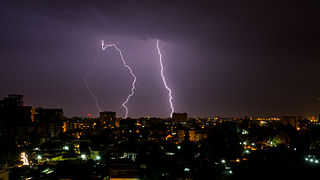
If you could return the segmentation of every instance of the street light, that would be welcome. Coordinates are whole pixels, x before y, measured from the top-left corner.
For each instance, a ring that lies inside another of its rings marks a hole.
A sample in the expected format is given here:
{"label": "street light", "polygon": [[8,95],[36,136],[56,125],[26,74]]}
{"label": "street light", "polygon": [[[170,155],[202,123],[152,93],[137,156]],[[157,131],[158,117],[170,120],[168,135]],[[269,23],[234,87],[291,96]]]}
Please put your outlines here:
{"label": "street light", "polygon": [[86,155],[84,154],[82,154],[81,157],[84,161],[86,159]]}

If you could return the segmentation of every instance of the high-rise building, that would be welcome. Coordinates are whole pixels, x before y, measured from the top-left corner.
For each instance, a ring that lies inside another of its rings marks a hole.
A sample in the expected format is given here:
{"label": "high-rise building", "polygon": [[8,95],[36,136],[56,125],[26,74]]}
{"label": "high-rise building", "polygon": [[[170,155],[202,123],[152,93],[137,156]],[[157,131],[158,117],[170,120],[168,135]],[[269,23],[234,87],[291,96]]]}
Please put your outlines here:
{"label": "high-rise building", "polygon": [[54,109],[38,108],[34,108],[36,109],[32,109],[32,120],[35,127],[36,125],[36,129],[38,136],[40,136],[46,138],[54,137],[60,133],[62,125],[63,125],[63,110],[61,109]]}
{"label": "high-rise building", "polygon": [[9,96],[0,101],[0,136],[7,137],[16,138],[17,133],[19,133],[23,131],[25,133],[27,125],[32,122],[31,117],[31,107],[29,106],[23,106],[23,96],[21,95],[9,95]]}

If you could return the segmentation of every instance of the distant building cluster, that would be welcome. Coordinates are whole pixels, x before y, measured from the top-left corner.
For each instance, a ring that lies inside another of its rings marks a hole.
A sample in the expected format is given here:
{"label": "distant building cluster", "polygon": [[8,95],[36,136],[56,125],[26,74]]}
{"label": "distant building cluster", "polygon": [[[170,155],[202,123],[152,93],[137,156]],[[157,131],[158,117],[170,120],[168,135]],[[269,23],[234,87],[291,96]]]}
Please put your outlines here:
{"label": "distant building cluster", "polygon": [[[93,178],[126,179],[227,179],[233,176],[241,176],[242,168],[247,166],[240,166],[245,162],[249,162],[255,158],[269,158],[268,152],[273,154],[275,150],[306,155],[301,162],[306,166],[319,164],[320,159],[320,137],[317,133],[320,126],[318,117],[287,116],[281,117],[251,117],[233,118],[211,117],[207,118],[189,117],[187,113],[173,113],[172,118],[165,119],[146,117],[133,119],[129,118],[123,119],[116,116],[116,112],[108,111],[99,112],[99,117],[65,117],[62,109],[33,108],[24,104],[22,95],[10,95],[0,101],[0,150],[1,154],[0,161],[1,168],[0,177],[10,174],[15,179],[39,178],[50,179],[89,179]],[[21,168],[27,168],[24,172]],[[83,168],[82,172],[77,170]]]}

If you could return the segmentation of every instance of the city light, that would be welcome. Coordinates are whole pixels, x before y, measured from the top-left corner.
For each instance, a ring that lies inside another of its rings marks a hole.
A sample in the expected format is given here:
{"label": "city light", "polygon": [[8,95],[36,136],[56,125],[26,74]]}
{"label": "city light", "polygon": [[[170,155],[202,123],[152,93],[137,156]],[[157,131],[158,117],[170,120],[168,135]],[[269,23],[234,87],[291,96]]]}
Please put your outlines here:
{"label": "city light", "polygon": [[190,170],[190,168],[185,168],[184,170],[185,172],[189,172]]}
{"label": "city light", "polygon": [[23,165],[29,165],[29,162],[27,156],[25,152],[22,152],[21,155],[21,160],[23,163]]}
{"label": "city light", "polygon": [[82,154],[81,157],[84,161],[86,159],[86,155],[84,154]]}
{"label": "city light", "polygon": [[41,160],[42,156],[41,158],[41,155],[38,155],[37,158],[39,160]]}
{"label": "city light", "polygon": [[169,156],[171,156],[175,155],[175,153],[169,152],[164,153]]}
{"label": "city light", "polygon": [[98,154],[96,157],[96,160],[100,160],[101,158]]}
{"label": "city light", "polygon": [[69,150],[69,147],[68,146],[64,146],[63,149],[65,150]]}
{"label": "city light", "polygon": [[55,171],[49,168],[47,168],[42,171],[41,172],[45,174],[50,174]]}
{"label": "city light", "polygon": [[305,157],[305,161],[308,163],[317,164],[319,164],[319,159],[313,155],[307,155],[309,156]]}
{"label": "city light", "polygon": [[225,164],[223,163],[225,163],[227,162],[223,159],[222,158],[221,163]]}

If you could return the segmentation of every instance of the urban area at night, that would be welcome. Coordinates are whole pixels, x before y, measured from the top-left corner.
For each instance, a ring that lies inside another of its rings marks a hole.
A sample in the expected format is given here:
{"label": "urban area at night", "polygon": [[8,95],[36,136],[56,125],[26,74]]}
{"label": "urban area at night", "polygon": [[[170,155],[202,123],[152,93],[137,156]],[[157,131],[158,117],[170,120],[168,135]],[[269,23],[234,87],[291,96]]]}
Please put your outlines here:
{"label": "urban area at night", "polygon": [[89,114],[85,117],[65,117],[62,109],[35,108],[30,106],[24,106],[23,95],[10,95],[0,100],[0,113],[1,121],[0,126],[2,179],[9,175],[10,179],[229,179],[298,178],[303,178],[315,176],[320,168],[320,128],[319,117],[286,116],[280,117],[234,117],[230,118],[218,117],[199,118],[195,117],[188,117],[188,113],[174,113],[172,118],[143,117],[134,119],[117,117],[116,112],[102,111],[98,117],[93,117]]}
{"label": "urban area at night", "polygon": [[319,0],[119,0],[1,0],[0,7],[0,180],[243,180],[295,180],[320,179],[320,9]]}

